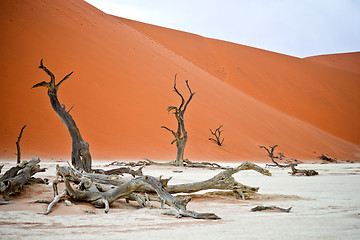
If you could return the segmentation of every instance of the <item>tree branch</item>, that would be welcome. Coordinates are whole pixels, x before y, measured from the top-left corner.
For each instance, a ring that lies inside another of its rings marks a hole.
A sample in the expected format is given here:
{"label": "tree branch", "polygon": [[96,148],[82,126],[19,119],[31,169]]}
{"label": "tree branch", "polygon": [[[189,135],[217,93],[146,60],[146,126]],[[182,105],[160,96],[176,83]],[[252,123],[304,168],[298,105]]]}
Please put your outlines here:
{"label": "tree branch", "polygon": [[20,144],[21,136],[22,138],[23,131],[26,126],[25,124],[22,128],[18,137],[18,140],[16,141],[17,151],[17,164],[19,164],[21,160]]}

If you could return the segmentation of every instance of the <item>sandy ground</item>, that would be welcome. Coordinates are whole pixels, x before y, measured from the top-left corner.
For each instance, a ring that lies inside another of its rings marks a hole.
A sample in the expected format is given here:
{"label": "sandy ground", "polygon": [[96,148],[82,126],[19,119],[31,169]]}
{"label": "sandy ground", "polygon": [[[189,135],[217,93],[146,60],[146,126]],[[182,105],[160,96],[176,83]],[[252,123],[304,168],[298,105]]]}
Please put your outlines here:
{"label": "sandy ground", "polygon": [[[14,203],[6,205],[0,205],[0,239],[96,239],[100,237],[106,239],[221,239],[330,239],[357,239],[360,232],[360,164],[303,164],[299,168],[314,169],[318,171],[320,175],[313,177],[296,177],[288,174],[288,170],[276,169],[271,169],[273,176],[267,177],[253,171],[243,171],[234,175],[237,181],[247,185],[260,187],[259,194],[245,201],[229,196],[218,195],[204,198],[195,198],[188,204],[188,209],[200,212],[215,212],[222,220],[199,220],[188,218],[177,219],[176,217],[164,215],[158,205],[154,204],[153,208],[137,208],[135,203],[128,204],[122,199],[112,204],[109,213],[105,214],[102,209],[95,209],[91,204],[81,203],[67,207],[64,202],[60,202],[47,217],[41,214],[47,208],[46,204],[28,203],[27,201],[42,199],[52,200],[52,187],[48,185],[38,185],[26,186],[21,194],[13,199]],[[193,169],[182,169],[182,173],[172,172],[176,168],[151,166],[143,169],[144,174],[156,176],[173,177],[169,184],[183,183],[204,180],[216,175],[219,170]],[[274,205],[285,208],[293,207],[290,213],[274,212],[250,212],[251,208],[258,205]],[[46,173],[39,173],[35,176],[53,179],[55,174],[54,167],[56,163],[47,162],[40,165],[49,169]],[[13,165],[9,162],[4,162],[5,166],[2,173]],[[96,162],[93,167],[103,167],[105,162]],[[86,209],[94,210],[96,214],[85,213]],[[236,166],[235,163],[222,165]]]}

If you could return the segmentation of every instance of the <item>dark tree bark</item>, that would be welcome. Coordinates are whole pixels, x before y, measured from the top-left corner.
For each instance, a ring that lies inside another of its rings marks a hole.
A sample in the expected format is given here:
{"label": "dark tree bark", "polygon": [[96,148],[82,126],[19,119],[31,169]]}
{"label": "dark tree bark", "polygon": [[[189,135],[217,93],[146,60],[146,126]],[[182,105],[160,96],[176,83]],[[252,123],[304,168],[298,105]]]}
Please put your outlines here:
{"label": "dark tree bark", "polygon": [[223,137],[221,141],[221,137],[220,136],[223,131],[224,130],[220,130],[223,126],[224,125],[220,125],[215,131],[212,131],[212,129],[209,129],[212,135],[214,135],[215,139],[213,138],[209,138],[210,141],[214,141],[217,145],[222,146],[224,139]]}
{"label": "dark tree bark", "polygon": [[176,132],[164,126],[161,127],[171,132],[175,138],[171,143],[172,145],[175,141],[176,142],[177,150],[177,154],[175,162],[176,167],[177,166],[183,166],[184,162],[184,152],[188,137],[184,122],[185,122],[184,117],[185,112],[189,103],[192,99],[192,98],[195,93],[196,92],[192,92],[188,83],[188,80],[186,80],[186,84],[189,91],[190,95],[187,101],[185,103],[185,100],[182,94],[177,90],[176,85],[176,76],[175,74],[174,87],[174,91],[179,95],[181,99],[181,103],[179,107],[171,106],[170,105],[167,109],[168,112],[174,111],[173,112],[176,118],[178,125],[177,131]]}
{"label": "dark tree bark", "polygon": [[58,99],[57,92],[60,85],[62,83],[67,79],[68,79],[73,72],[65,76],[59,83],[55,84],[55,77],[52,72],[47,69],[43,64],[43,60],[41,60],[39,68],[45,71],[51,78],[50,82],[41,82],[33,86],[33,88],[42,86],[48,88],[48,97],[49,95],[51,105],[62,121],[67,127],[69,132],[72,139],[72,152],[71,157],[73,166],[78,169],[82,169],[87,172],[91,172],[91,163],[92,165],[91,156],[89,150],[89,144],[82,139],[80,132],[75,122],[72,117],[69,113],[71,109],[66,112],[65,105],[61,105]]}
{"label": "dark tree bark", "polygon": [[21,161],[21,157],[20,146],[20,142],[23,132],[23,131],[26,126],[25,124],[22,128],[18,137],[18,140],[16,141],[17,151],[17,163],[18,165]]}

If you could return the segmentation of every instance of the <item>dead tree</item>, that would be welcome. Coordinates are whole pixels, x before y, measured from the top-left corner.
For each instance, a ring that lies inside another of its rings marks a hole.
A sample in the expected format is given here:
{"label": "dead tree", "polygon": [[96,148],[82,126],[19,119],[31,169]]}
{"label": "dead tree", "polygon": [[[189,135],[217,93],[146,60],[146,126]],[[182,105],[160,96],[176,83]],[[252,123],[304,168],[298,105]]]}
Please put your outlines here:
{"label": "dead tree", "polygon": [[17,157],[17,164],[19,164],[21,160],[20,144],[20,142],[24,128],[27,126],[25,124],[22,128],[18,137],[18,140],[16,141],[17,151],[17,155],[16,153]]}
{"label": "dead tree", "polygon": [[160,127],[171,132],[175,138],[171,143],[172,145],[175,141],[176,142],[177,150],[177,154],[175,162],[176,167],[177,166],[183,166],[184,158],[184,152],[185,148],[188,138],[187,131],[185,130],[184,117],[185,112],[189,103],[192,99],[192,98],[195,93],[196,92],[192,92],[188,83],[188,80],[186,80],[186,84],[189,91],[190,95],[187,101],[185,103],[185,100],[182,94],[177,90],[176,85],[176,75],[175,73],[174,87],[174,91],[179,95],[181,99],[181,103],[179,107],[171,106],[170,105],[167,109],[168,112],[174,111],[173,112],[176,118],[178,125],[177,130],[176,132],[172,130],[165,126]]}
{"label": "dead tree", "polygon": [[89,150],[89,144],[82,139],[80,132],[75,122],[69,112],[72,109],[66,110],[65,105],[61,105],[58,99],[57,93],[58,89],[63,82],[71,76],[72,72],[67,75],[59,82],[55,85],[55,78],[54,74],[43,65],[43,60],[41,60],[39,68],[46,72],[50,77],[50,82],[41,82],[33,86],[32,88],[40,87],[40,86],[48,88],[48,95],[50,99],[50,103],[54,110],[68,129],[69,132],[72,139],[72,152],[71,157],[73,166],[78,169],[82,169],[87,172],[91,172],[91,163],[92,165],[91,156]]}
{"label": "dead tree", "polygon": [[273,159],[276,158],[280,158],[276,156],[274,156],[274,149],[279,145],[273,145],[275,146],[270,146],[268,147],[272,150],[270,150],[264,146],[259,146],[262,150],[262,148],[266,150],[268,154],[268,155],[271,159],[274,164],[273,165],[271,164],[266,164],[266,166],[274,167],[278,167],[282,168],[291,167],[293,165],[297,166],[296,165],[298,164],[289,163],[291,164],[283,165],[278,163]]}
{"label": "dead tree", "polygon": [[214,131],[211,130],[213,129],[209,129],[211,133],[211,134],[215,136],[215,140],[214,138],[209,138],[210,141],[214,141],[217,145],[222,146],[222,144],[224,140],[224,137],[221,141],[220,138],[220,136],[223,131],[224,130],[220,130],[223,125],[221,125]]}

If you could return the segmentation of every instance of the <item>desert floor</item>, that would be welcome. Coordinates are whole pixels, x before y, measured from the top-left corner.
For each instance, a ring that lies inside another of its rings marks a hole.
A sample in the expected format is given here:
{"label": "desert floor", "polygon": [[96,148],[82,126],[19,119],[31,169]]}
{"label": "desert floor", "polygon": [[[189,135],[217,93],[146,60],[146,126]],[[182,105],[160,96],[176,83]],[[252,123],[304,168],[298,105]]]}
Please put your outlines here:
{"label": "desert floor", "polygon": [[[201,198],[194,196],[192,201],[188,205],[188,209],[200,212],[212,212],[220,216],[222,220],[200,220],[189,218],[179,218],[161,214],[166,210],[161,210],[159,205],[154,203],[152,208],[138,208],[134,202],[127,204],[123,198],[112,204],[109,213],[105,214],[102,209],[95,209],[92,205],[85,203],[76,203],[72,206],[68,206],[62,201],[54,207],[52,213],[46,216],[41,214],[46,210],[47,205],[39,203],[29,203],[28,201],[41,199],[52,200],[53,192],[51,185],[40,184],[25,186],[20,195],[12,198],[13,203],[0,206],[0,239],[156,239],[293,239],[358,239],[360,232],[360,164],[302,164],[297,168],[304,169],[313,169],[319,172],[319,176],[307,177],[290,176],[287,169],[271,168],[272,177],[265,176],[253,171],[242,171],[233,175],[237,181],[247,185],[260,187],[258,194],[245,200],[237,199],[233,195],[216,194]],[[184,183],[205,180],[217,174],[221,170],[196,169],[150,166],[143,169],[144,174],[155,176],[173,177],[169,184]],[[251,208],[259,205],[269,206],[274,205],[284,208],[293,207],[289,213],[271,211],[267,212],[250,212]],[[35,174],[35,177],[54,179],[56,162],[42,162],[40,166],[48,168],[47,172]],[[6,160],[2,173],[14,165]],[[105,162],[94,162],[93,168],[104,167]],[[223,164],[225,166],[235,166],[240,163]],[[86,209],[93,210],[96,214],[86,213]],[[178,174],[172,170],[183,170]]]}

